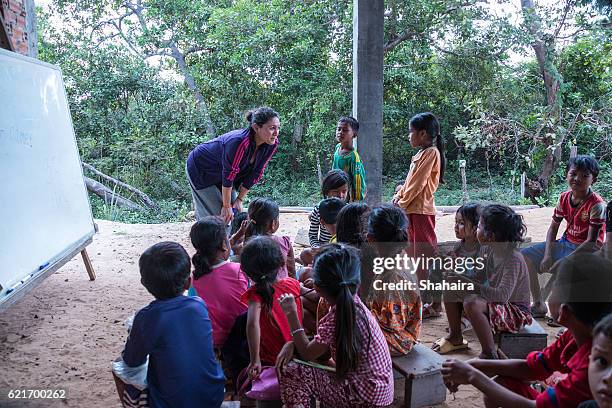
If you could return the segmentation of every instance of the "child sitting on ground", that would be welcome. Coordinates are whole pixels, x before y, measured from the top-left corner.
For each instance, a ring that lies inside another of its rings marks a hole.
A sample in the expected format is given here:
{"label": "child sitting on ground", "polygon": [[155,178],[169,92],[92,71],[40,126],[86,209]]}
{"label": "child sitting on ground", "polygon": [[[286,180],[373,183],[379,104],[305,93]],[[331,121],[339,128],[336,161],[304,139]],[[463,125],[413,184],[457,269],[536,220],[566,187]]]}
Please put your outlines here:
{"label": "child sitting on ground", "polygon": [[612,408],[612,313],[609,314],[598,323],[593,331],[593,339],[588,369],[588,378],[590,390],[594,400],[586,401],[580,404],[578,408]]}
{"label": "child sitting on ground", "polygon": [[[383,288],[380,283],[395,283],[412,282],[416,285],[416,280],[410,270],[400,269],[394,267],[377,274],[374,278],[379,281],[379,285],[373,284],[366,288],[367,294],[364,302],[379,323],[388,345],[391,356],[407,355],[417,342],[420,333],[422,321],[422,305],[420,296],[418,291],[409,289],[399,290],[391,290]],[[405,213],[399,207],[383,204],[372,209],[368,217],[367,238],[379,257],[386,258],[394,258],[398,255],[404,255],[408,241],[408,223]]]}
{"label": "child sitting on ground", "polygon": [[[486,281],[485,270],[475,262],[481,255],[481,247],[477,237],[477,229],[482,209],[482,205],[475,203],[469,203],[459,207],[456,213],[454,230],[456,237],[461,241],[448,255],[456,259],[462,258],[464,265],[469,258],[471,266],[461,273],[467,277],[482,284]],[[463,314],[463,293],[447,292],[444,296],[444,305],[449,325],[448,331],[450,335],[435,342],[432,349],[438,353],[443,354],[467,348],[467,343],[463,339],[457,343],[458,333],[471,329],[471,323]]]}
{"label": "child sitting on ground", "polygon": [[241,296],[246,290],[248,286],[247,278],[241,270],[239,263],[229,262],[229,243],[226,234],[226,226],[222,219],[216,216],[208,216],[197,222],[191,227],[190,238],[196,252],[192,259],[194,267],[192,284],[198,294],[206,303],[212,324],[214,344],[216,348],[221,348],[232,328],[237,316],[245,312],[247,308],[245,304],[240,301]]}
{"label": "child sitting on ground", "polygon": [[[529,269],[530,285],[533,301],[531,312],[534,317],[544,317],[547,311],[546,306],[542,298],[537,274],[550,272],[555,270],[555,264],[570,254],[583,251],[588,252],[594,252],[602,246],[604,238],[605,202],[591,187],[596,181],[599,173],[599,165],[593,157],[580,155],[569,160],[566,170],[566,179],[571,189],[562,193],[556,206],[550,226],[547,233],[546,242],[531,246],[522,250]],[[557,235],[561,222],[565,219],[567,223],[567,227],[561,239],[557,241]]]}
{"label": "child sitting on ground", "polygon": [[[521,254],[516,248],[523,238],[525,230],[522,217],[505,205],[491,204],[483,209],[478,225],[477,234],[479,244],[489,246],[485,263],[486,282],[482,283],[453,271],[447,273],[447,279],[473,284],[476,294],[467,296],[463,302],[463,312],[470,321],[482,347],[481,358],[497,359],[498,356],[494,341],[493,332],[502,331],[516,333],[524,326],[531,324],[532,320],[529,310],[529,287],[527,267]],[[456,346],[465,344],[461,330],[453,330],[453,335],[446,339]],[[442,342],[443,338],[435,343]]]}
{"label": "child sitting on ground", "polygon": [[[560,264],[549,301],[550,311],[554,318],[567,329],[555,342],[541,351],[535,351],[529,354],[526,359],[490,360],[473,359],[468,362],[449,360],[443,364],[442,372],[447,386],[454,392],[459,384],[471,384],[483,392],[485,407],[575,407],[583,401],[592,399],[588,376],[589,358],[592,348],[592,331],[595,324],[612,311],[612,281],[609,274],[612,269],[612,263],[592,254],[582,253],[566,259]],[[526,381],[546,379],[556,371],[568,374],[564,379],[540,393],[530,387]],[[610,386],[610,375],[608,370],[608,391]],[[488,377],[499,376],[494,380]],[[607,344],[611,344],[608,337]]]}
{"label": "child sitting on ground", "polygon": [[332,169],[338,169],[342,170],[349,176],[351,181],[350,186],[349,201],[352,202],[364,200],[366,195],[366,176],[364,167],[359,155],[354,147],[353,139],[357,137],[359,128],[359,123],[354,117],[341,117],[338,122],[336,132],[336,139],[338,142],[335,149],[332,165]]}
{"label": "child sitting on ground", "polygon": [[[360,264],[357,250],[349,246],[332,244],[323,246],[313,265],[315,289],[332,306],[331,310],[320,323],[314,340],[309,340],[301,327],[299,305],[292,294],[283,294],[280,300],[293,340],[286,344],[278,357],[276,366],[279,373],[281,398],[287,408],[309,407],[312,396],[324,406],[345,407],[383,407],[392,403],[394,387],[391,360],[385,339],[375,318],[357,296],[360,279]],[[308,362],[316,361],[323,356],[331,356],[335,368],[320,368],[292,360],[295,354],[299,358]]]}
{"label": "child sitting on ground", "polygon": [[[342,170],[337,169],[329,171],[323,180],[322,185],[322,191],[323,199],[330,198],[338,198],[344,202],[346,199],[350,182],[349,176]],[[309,216],[310,225],[309,230],[309,240],[312,248],[317,248],[330,242],[331,234],[320,224],[319,205],[317,204],[313,209]]]}
{"label": "child sitting on ground", "polygon": [[[338,214],[342,208],[347,204],[338,198],[329,198],[322,200],[319,204],[320,225],[327,231],[330,236],[329,244],[337,242],[336,231],[336,226]],[[302,264],[307,266],[312,265],[315,256],[318,250],[317,248],[313,248],[309,251],[303,251],[300,257]]]}
{"label": "child sitting on ground", "polygon": [[281,309],[278,299],[284,293],[290,293],[296,297],[300,324],[302,320],[302,309],[300,297],[300,285],[298,281],[292,278],[279,278],[279,274],[284,262],[284,258],[276,241],[266,236],[259,236],[249,239],[243,249],[241,260],[242,269],[254,284],[243,294],[242,299],[248,306],[247,331],[250,359],[250,363],[247,369],[248,374],[251,379],[259,376],[263,366],[273,366],[276,361],[278,353],[286,342],[291,340],[291,332]]}
{"label": "child sitting on ground", "polygon": [[187,297],[182,294],[190,285],[191,262],[187,253],[180,244],[172,242],[161,242],[147,249],[140,258],[139,263],[142,284],[156,299],[137,313],[122,355],[123,359],[128,366],[133,367],[141,366],[149,358],[147,377],[149,405],[153,407],[172,406],[198,406],[219,407],[223,401],[225,378],[213,350],[213,340],[212,327],[206,305],[199,297]]}
{"label": "child sitting on ground", "polygon": [[229,242],[231,251],[230,259],[235,262],[239,262],[240,253],[244,244],[244,238],[247,226],[248,226],[248,212],[239,212],[235,214],[230,226]]}
{"label": "child sitting on ground", "polygon": [[252,237],[257,235],[268,236],[276,242],[277,242],[285,260],[284,264],[279,272],[279,280],[288,277],[296,278],[296,270],[294,253],[291,238],[287,236],[277,236],[273,234],[279,229],[279,215],[280,213],[278,205],[272,200],[265,198],[257,198],[249,203],[248,211],[249,223],[245,232],[245,241],[248,241]]}

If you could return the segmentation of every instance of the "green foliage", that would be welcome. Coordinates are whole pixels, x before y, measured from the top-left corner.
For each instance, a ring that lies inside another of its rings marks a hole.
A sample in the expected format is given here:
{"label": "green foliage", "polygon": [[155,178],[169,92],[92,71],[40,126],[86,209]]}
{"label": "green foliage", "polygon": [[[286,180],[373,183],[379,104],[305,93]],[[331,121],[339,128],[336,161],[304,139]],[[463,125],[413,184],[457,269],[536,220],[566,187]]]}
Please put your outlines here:
{"label": "green foliage", "polygon": [[[334,128],[338,117],[352,112],[352,2],[260,0],[169,1],[147,0],[136,2],[138,14],[126,7],[131,1],[55,0],[52,14],[39,11],[39,58],[62,67],[82,159],[102,171],[147,192],[162,208],[159,214],[128,212],[104,205],[98,198],[91,198],[96,216],[132,222],[157,222],[180,219],[191,203],[184,173],[186,156],[195,145],[209,139],[207,113],[216,135],[245,125],[243,114],[247,109],[265,104],[274,107],[281,115],[280,148],[265,173],[264,180],[248,196],[267,195],[283,205],[311,206],[320,199],[317,171],[317,159],[324,174],[329,168],[334,145]],[[610,198],[612,135],[610,129],[611,66],[609,28],[591,23],[586,14],[574,13],[583,35],[573,42],[559,43],[552,60],[562,80],[559,111],[552,112],[543,106],[545,96],[541,75],[531,49],[532,37],[504,13],[496,13],[484,2],[473,0],[420,0],[411,2],[387,1],[384,38],[388,45],[402,35],[406,40],[388,48],[384,67],[383,189],[386,200],[392,196],[396,183],[403,182],[414,151],[407,141],[409,119],[418,112],[431,111],[440,117],[447,147],[448,177],[435,196],[439,205],[457,205],[463,199],[456,159],[466,159],[470,199],[523,204],[518,192],[521,171],[535,177],[546,155],[543,141],[558,140],[560,135],[570,135],[563,148],[562,162],[570,155],[567,143],[575,140],[580,153],[590,153],[604,158],[598,188]],[[554,203],[557,190],[565,186],[556,173],[542,203]],[[549,32],[560,19],[559,5],[540,17]],[[50,23],[51,16],[64,22],[60,27]],[[522,55],[523,62],[512,61],[509,55]]]}

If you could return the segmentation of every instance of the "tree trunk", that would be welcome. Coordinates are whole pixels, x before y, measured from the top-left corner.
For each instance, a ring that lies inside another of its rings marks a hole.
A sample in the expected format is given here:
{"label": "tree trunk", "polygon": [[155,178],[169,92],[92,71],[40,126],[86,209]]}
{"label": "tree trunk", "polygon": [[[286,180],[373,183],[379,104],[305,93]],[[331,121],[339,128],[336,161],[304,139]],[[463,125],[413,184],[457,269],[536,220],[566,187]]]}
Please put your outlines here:
{"label": "tree trunk", "polygon": [[215,138],[215,130],[210,115],[209,111],[203,96],[197,87],[195,80],[188,68],[185,59],[185,55],[180,51],[175,43],[171,43],[170,46],[172,58],[176,61],[180,71],[184,78],[185,82],[194,95],[199,109],[203,116],[205,126],[207,135],[211,138]]}
{"label": "tree trunk", "polygon": [[95,194],[104,199],[105,203],[109,205],[115,205],[119,207],[131,209],[132,210],[143,211],[143,208],[130,200],[123,197],[115,193],[104,185],[94,180],[84,176],[85,185],[86,183],[87,190]]}
{"label": "tree trunk", "polygon": [[103,173],[98,170],[93,166],[82,161],[82,166],[96,175],[106,180],[111,182],[120,187],[134,194],[149,208],[155,211],[159,211],[159,208],[155,202],[153,202],[147,194],[121,181],[114,178]]}
{"label": "tree trunk", "polygon": [[[545,103],[551,113],[555,112],[558,107],[557,100],[561,82],[561,77],[553,63],[553,57],[548,50],[554,47],[554,38],[550,39],[553,44],[547,44],[541,39],[542,24],[536,12],[533,0],[521,0],[522,11],[529,31],[534,38],[532,45],[544,83],[546,94]],[[547,190],[551,177],[556,170],[561,159],[562,147],[565,138],[564,135],[560,141],[556,141],[546,138],[543,141],[543,146],[546,150],[546,154],[542,168],[538,176],[533,180],[529,180],[526,184],[526,195],[536,204],[536,198]],[[554,149],[550,149],[553,143],[557,144]],[[551,133],[556,131],[556,129],[550,129]]]}

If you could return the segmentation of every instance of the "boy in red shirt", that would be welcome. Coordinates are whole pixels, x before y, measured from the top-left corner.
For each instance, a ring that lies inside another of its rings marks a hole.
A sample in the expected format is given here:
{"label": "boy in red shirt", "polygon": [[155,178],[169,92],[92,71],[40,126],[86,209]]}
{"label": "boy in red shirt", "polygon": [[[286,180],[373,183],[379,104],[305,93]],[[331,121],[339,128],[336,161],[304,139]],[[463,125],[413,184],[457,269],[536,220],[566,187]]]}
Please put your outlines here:
{"label": "boy in red shirt", "polygon": [[[554,284],[549,303],[554,319],[568,328],[560,338],[542,351],[535,351],[529,354],[526,359],[490,360],[475,359],[467,362],[456,360],[448,360],[443,365],[442,372],[445,382],[451,391],[456,391],[458,384],[472,384],[484,394],[485,407],[510,407],[514,408],[529,407],[573,408],[583,401],[592,399],[588,381],[588,369],[592,340],[592,331],[597,322],[612,311],[612,281],[609,277],[612,263],[593,254],[576,254],[560,263],[557,279]],[[566,377],[541,393],[532,388],[527,381],[547,379],[555,371],[566,373]],[[494,380],[488,376],[499,376]]]}
{"label": "boy in red shirt", "polygon": [[[537,274],[555,271],[562,259],[571,254],[581,252],[594,252],[602,246],[604,240],[606,204],[604,200],[591,189],[591,185],[596,182],[599,172],[599,164],[592,156],[580,155],[568,160],[566,181],[571,189],[561,194],[553,215],[545,243],[540,243],[524,249],[522,253],[528,266],[530,277],[530,286],[533,302],[531,309],[532,317],[545,317],[547,310],[542,298]],[[565,219],[567,223],[567,227],[560,240],[556,238],[561,222]]]}

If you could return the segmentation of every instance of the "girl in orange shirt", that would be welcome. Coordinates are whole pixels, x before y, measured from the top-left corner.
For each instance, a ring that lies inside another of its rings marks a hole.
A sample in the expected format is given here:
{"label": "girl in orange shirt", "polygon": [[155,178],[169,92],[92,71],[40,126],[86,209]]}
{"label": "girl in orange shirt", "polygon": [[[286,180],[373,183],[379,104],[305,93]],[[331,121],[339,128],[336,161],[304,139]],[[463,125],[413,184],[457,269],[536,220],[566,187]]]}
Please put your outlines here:
{"label": "girl in orange shirt", "polygon": [[[420,149],[412,158],[409,171],[404,184],[398,190],[393,199],[393,203],[404,209],[409,221],[409,241],[410,245],[408,254],[415,257],[425,256],[432,256],[437,253],[437,240],[435,232],[435,211],[434,194],[443,179],[445,166],[444,149],[444,142],[440,133],[440,125],[438,120],[431,112],[416,114],[410,121],[409,126],[410,143],[412,147]],[[440,316],[441,303],[437,301],[429,305],[424,305],[423,318]],[[419,281],[427,279],[427,270],[420,269],[416,272]]]}

